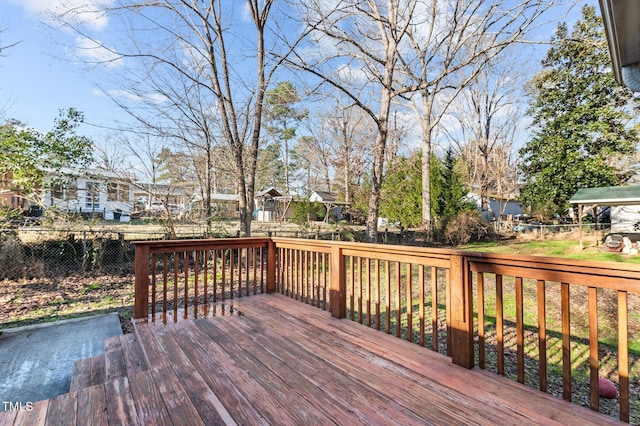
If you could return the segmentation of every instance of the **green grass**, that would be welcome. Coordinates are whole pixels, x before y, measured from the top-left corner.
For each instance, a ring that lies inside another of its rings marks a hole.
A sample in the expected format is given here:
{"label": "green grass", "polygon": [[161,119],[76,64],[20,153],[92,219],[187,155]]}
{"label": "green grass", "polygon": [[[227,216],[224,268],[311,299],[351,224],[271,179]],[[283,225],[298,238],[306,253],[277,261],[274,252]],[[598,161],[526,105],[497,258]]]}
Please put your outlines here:
{"label": "green grass", "polygon": [[495,241],[483,243],[474,243],[459,247],[459,249],[467,251],[530,255],[560,257],[575,259],[594,261],[604,261],[640,264],[640,256],[636,255],[627,255],[619,253],[606,252],[600,247],[585,242],[581,248],[579,241],[569,240],[555,240],[523,241],[515,240],[513,241]]}

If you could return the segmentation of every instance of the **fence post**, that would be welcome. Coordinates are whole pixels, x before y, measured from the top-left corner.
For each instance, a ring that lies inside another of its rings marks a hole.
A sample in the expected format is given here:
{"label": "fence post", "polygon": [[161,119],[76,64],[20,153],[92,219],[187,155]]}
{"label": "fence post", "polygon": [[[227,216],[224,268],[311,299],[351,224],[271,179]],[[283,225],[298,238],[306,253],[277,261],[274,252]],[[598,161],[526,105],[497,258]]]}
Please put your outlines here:
{"label": "fence post", "polygon": [[342,254],[342,248],[337,245],[332,245],[330,256],[330,271],[331,275],[330,288],[330,305],[331,315],[336,318],[341,319],[346,318],[346,307],[347,303],[346,292],[346,271],[344,258]]}
{"label": "fence post", "polygon": [[276,290],[276,268],[277,264],[276,259],[276,245],[270,238],[267,244],[267,275],[266,279],[267,283],[266,293],[274,293]]}
{"label": "fence post", "polygon": [[449,295],[447,302],[447,312],[450,312],[450,336],[451,352],[452,362],[456,364],[469,369],[473,368],[474,364],[473,323],[473,291],[472,278],[467,259],[461,255],[451,255]]}
{"label": "fence post", "polygon": [[134,318],[148,318],[148,305],[149,281],[149,255],[150,253],[149,246],[145,244],[136,244],[135,249],[135,285],[134,308]]}

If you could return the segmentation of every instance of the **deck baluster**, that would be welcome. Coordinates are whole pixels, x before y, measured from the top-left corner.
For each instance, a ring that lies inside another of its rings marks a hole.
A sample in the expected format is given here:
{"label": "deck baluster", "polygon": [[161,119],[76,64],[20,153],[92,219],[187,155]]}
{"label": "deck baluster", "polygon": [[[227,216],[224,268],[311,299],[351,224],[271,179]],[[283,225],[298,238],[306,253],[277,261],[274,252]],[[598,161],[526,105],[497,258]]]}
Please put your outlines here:
{"label": "deck baluster", "polygon": [[537,280],[538,322],[538,335],[539,357],[538,361],[539,377],[539,390],[547,393],[547,343],[546,320],[546,297],[545,280]]}

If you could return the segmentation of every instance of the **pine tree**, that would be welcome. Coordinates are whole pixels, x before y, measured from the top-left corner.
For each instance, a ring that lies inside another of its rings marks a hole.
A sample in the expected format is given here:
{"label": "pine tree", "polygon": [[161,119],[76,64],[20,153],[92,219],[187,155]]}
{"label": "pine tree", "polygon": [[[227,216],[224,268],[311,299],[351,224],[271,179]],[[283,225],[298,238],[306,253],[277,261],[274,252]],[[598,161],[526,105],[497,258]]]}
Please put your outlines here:
{"label": "pine tree", "polygon": [[570,34],[565,23],[559,24],[543,65],[543,70],[537,74],[530,84],[533,91],[533,97],[529,111],[533,118],[534,133],[532,138],[521,150],[521,169],[526,180],[520,197],[523,204],[548,213],[560,212],[568,206],[567,202],[579,188],[618,185],[629,171],[620,169],[616,159],[634,152],[636,141],[636,133],[629,124],[635,113],[636,100],[628,89],[622,87],[614,80],[601,17],[596,15],[594,6],[585,6],[582,10],[582,20],[578,21]]}

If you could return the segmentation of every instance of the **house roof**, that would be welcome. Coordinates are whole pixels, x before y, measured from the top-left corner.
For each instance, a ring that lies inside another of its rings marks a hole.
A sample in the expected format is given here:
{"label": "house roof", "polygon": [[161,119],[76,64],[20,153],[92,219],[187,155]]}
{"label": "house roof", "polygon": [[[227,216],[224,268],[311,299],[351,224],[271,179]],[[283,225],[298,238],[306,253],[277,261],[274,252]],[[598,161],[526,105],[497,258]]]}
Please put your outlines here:
{"label": "house roof", "polygon": [[640,205],[640,185],[631,185],[627,186],[610,187],[588,188],[580,188],[569,201],[572,204],[593,204],[610,206],[629,205]]}
{"label": "house roof", "polygon": [[337,194],[332,192],[325,191],[315,190],[310,198],[311,198],[311,201],[332,202],[335,202]]}
{"label": "house roof", "polygon": [[277,197],[283,195],[277,191],[273,186],[262,191],[256,193],[255,196],[256,197],[262,197],[267,194],[268,194],[273,197]]}
{"label": "house roof", "polygon": [[640,30],[640,2],[636,0],[599,0],[612,63],[612,67],[617,81],[634,91],[640,91]]}

